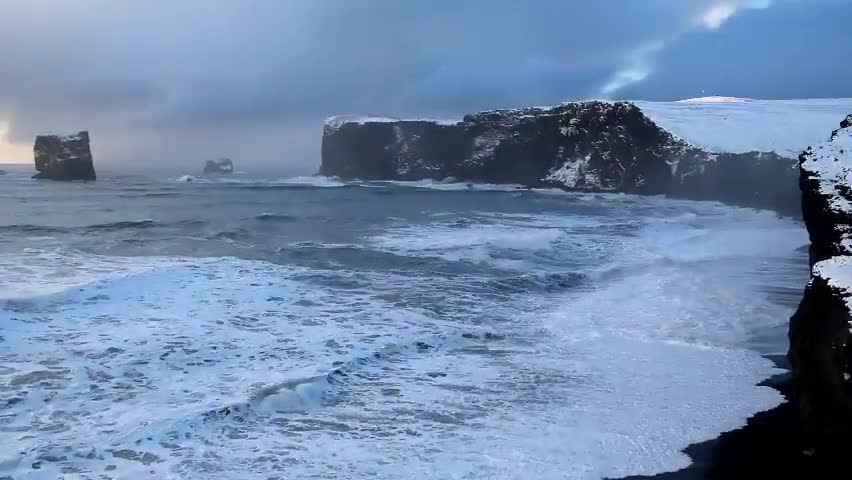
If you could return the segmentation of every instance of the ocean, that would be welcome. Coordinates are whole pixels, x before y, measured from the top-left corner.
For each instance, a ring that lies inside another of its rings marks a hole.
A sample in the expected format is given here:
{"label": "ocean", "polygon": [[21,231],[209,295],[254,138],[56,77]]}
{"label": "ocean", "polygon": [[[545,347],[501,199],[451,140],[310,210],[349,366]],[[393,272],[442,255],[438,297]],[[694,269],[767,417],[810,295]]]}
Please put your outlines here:
{"label": "ocean", "polygon": [[807,235],[800,221],[767,212],[658,197],[519,189],[513,186],[426,182],[344,182],[326,177],[204,177],[184,175],[102,175],[96,183],[32,181],[30,168],[4,168],[0,192],[0,478],[27,479],[595,479],[673,471],[690,465],[682,449],[744,425],[747,417],[781,404],[780,393],[757,384],[780,371],[770,358],[787,352],[786,326],[807,280]]}

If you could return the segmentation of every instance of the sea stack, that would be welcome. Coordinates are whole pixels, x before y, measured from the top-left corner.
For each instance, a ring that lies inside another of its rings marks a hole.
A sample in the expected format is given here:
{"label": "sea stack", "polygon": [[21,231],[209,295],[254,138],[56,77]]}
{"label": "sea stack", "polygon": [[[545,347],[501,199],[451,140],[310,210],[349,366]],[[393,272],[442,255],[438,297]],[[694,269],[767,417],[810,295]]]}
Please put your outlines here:
{"label": "sea stack", "polygon": [[811,240],[810,251],[811,275],[800,306],[791,319],[789,356],[793,370],[797,406],[814,455],[828,461],[847,458],[852,451],[852,380],[852,336],[850,332],[850,312],[852,308],[852,114],[840,123],[841,127],[833,132],[829,140],[805,151],[800,157],[800,181],[803,216]]}
{"label": "sea stack", "polygon": [[206,174],[214,173],[215,174],[224,174],[233,173],[234,168],[232,160],[228,158],[221,158],[217,160],[208,160],[205,165],[204,172]]}
{"label": "sea stack", "polygon": [[81,131],[74,135],[40,135],[36,137],[34,148],[35,169],[39,172],[32,178],[68,181],[74,180],[95,181],[96,177],[91,151],[88,131]]}

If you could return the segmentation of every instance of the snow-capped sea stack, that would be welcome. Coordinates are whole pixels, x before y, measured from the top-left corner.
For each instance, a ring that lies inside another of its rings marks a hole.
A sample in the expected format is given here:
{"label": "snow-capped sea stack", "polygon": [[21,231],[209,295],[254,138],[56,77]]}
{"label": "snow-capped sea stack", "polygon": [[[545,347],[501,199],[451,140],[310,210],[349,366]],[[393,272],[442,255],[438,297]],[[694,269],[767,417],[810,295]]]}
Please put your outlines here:
{"label": "snow-capped sea stack", "polygon": [[320,175],[369,180],[409,180],[455,178],[468,182],[510,183],[533,187],[557,187],[569,190],[664,194],[687,198],[722,201],[737,205],[774,209],[788,215],[799,212],[796,160],[768,152],[720,153],[697,147],[659,126],[635,104],[626,102],[585,101],[544,108],[531,108],[489,111],[465,116],[461,121],[401,120],[384,118],[334,117],[327,121],[324,130]]}
{"label": "snow-capped sea stack", "polygon": [[796,396],[804,427],[817,453],[828,456],[832,453],[846,455],[852,452],[852,381],[852,337],[850,333],[850,313],[852,309],[852,114],[841,123],[841,128],[833,132],[829,141],[808,149],[800,157],[803,216],[810,236],[811,277],[799,308],[791,319],[789,356],[793,367]]}
{"label": "snow-capped sea stack", "polygon": [[68,181],[73,180],[83,180],[92,181],[96,179],[90,147],[88,131],[82,131],[74,135],[61,136],[57,135],[40,135],[36,137],[34,148],[35,167],[38,172],[33,178]]}

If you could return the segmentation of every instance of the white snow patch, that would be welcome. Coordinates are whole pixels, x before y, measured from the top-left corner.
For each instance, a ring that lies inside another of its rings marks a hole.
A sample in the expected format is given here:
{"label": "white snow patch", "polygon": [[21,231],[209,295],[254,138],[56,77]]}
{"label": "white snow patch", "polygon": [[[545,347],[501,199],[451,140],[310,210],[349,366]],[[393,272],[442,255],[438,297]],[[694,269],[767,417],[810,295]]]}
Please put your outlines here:
{"label": "white snow patch", "polygon": [[589,168],[589,163],[591,159],[591,155],[586,155],[585,157],[568,160],[564,162],[562,166],[551,171],[542,181],[560,184],[568,188],[576,188],[581,178],[585,187],[602,188],[602,183],[597,173]]}
{"label": "white snow patch", "polygon": [[818,180],[820,193],[828,197],[829,205],[836,211],[852,215],[852,204],[843,191],[848,192],[852,182],[852,126],[838,130],[833,139],[810,148],[806,153],[806,159],[802,164],[802,168],[811,173],[810,178]]}
{"label": "white snow patch", "polygon": [[565,186],[569,188],[575,188],[578,182],[580,175],[580,160],[569,161],[571,160],[565,162],[562,166],[554,170],[544,178],[545,181],[557,183]]}
{"label": "white snow patch", "polygon": [[478,136],[474,140],[474,150],[469,159],[467,159],[468,162],[479,163],[493,156],[495,150],[505,138],[505,134],[497,130],[487,130],[487,131]]}
{"label": "white snow patch", "polygon": [[813,274],[826,280],[830,286],[841,291],[845,303],[848,310],[852,312],[852,257],[846,256],[837,256],[818,263],[813,267]]}
{"label": "white snow patch", "polygon": [[699,97],[680,100],[675,103],[747,103],[752,101],[752,99],[736,97],[718,96],[708,96],[704,97]]}
{"label": "white snow patch", "polygon": [[742,153],[752,151],[774,152],[790,158],[795,158],[808,146],[826,139],[826,133],[836,128],[839,120],[852,111],[852,98],[840,99],[778,100],[671,102],[659,102],[637,101],[633,102],[650,118],[661,127],[682,138],[695,146],[716,152]]}
{"label": "white snow patch", "polygon": [[[840,215],[848,218],[852,213],[852,203],[848,197],[852,178],[852,127],[838,129],[831,140],[808,149],[802,164],[803,170],[810,173],[810,179],[818,181],[819,193],[827,198],[830,208]],[[843,255],[831,258],[818,263],[813,268],[813,275],[824,278],[831,287],[841,290],[848,309],[852,312],[852,257]],[[836,224],[834,228],[841,234],[841,246],[847,254],[852,253],[852,233],[847,225]],[[852,120],[851,114],[846,120]]]}

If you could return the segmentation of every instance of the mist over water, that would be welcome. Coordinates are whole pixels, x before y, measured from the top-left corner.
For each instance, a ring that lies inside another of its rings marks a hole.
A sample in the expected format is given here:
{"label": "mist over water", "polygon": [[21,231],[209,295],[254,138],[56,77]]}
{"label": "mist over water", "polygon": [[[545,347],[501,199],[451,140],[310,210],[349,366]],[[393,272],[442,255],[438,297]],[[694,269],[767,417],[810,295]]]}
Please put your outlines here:
{"label": "mist over water", "polygon": [[105,175],[95,184],[34,182],[21,170],[0,177],[0,403],[0,474],[19,479],[55,479],[67,474],[93,478],[596,478],[677,470],[689,464],[681,449],[742,425],[750,415],[780,404],[780,394],[755,385],[778,371],[765,356],[786,351],[786,326],[807,276],[806,233],[799,222],[764,212],[662,198],[517,190],[510,186],[389,182],[347,183],[328,178],[282,176],[209,178],[181,175]]}

